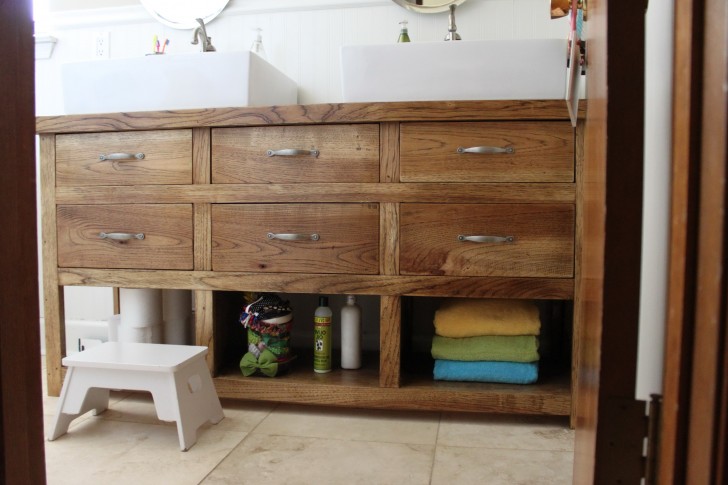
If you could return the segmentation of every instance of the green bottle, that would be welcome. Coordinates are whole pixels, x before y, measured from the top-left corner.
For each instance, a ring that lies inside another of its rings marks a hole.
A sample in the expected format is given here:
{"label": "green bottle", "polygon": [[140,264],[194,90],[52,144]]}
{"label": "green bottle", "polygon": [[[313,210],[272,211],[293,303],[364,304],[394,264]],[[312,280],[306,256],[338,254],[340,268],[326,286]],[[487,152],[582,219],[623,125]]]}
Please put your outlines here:
{"label": "green bottle", "polygon": [[401,29],[397,42],[399,43],[406,42],[410,42],[410,38],[408,34],[408,30],[407,27],[408,21],[404,20],[399,23],[401,27]]}
{"label": "green bottle", "polygon": [[314,316],[314,371],[318,373],[326,373],[332,371],[332,353],[331,348],[332,338],[331,334],[332,330],[331,324],[332,322],[332,311],[328,306],[328,297],[322,296],[319,299],[319,306],[316,308]]}

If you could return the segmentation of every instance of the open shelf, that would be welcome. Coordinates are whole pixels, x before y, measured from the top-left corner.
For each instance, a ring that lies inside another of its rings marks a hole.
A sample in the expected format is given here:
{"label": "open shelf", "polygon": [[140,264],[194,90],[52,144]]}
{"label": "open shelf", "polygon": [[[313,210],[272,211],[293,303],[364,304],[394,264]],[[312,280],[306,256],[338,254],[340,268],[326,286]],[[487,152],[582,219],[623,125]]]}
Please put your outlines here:
{"label": "open shelf", "polygon": [[261,401],[292,402],[300,404],[412,410],[435,410],[527,414],[569,415],[571,408],[571,396],[569,370],[548,369],[536,384],[524,385],[433,381],[431,374],[417,373],[403,375],[401,387],[380,387],[377,353],[365,353],[363,368],[356,370],[345,370],[335,367],[330,373],[319,374],[312,371],[310,353],[298,352],[298,356],[286,374],[271,378],[259,376],[244,377],[238,368],[232,365],[222,368],[214,380],[219,397]]}

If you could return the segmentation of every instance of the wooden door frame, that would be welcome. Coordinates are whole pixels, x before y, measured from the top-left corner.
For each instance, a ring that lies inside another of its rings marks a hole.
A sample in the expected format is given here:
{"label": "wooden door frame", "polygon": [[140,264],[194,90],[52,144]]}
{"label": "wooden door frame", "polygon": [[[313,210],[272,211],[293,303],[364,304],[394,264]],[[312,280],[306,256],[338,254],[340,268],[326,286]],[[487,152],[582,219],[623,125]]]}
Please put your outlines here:
{"label": "wooden door frame", "polygon": [[577,288],[575,318],[581,332],[578,360],[574,483],[638,483],[643,471],[642,447],[646,421],[644,403],[635,400],[635,390],[639,311],[642,208],[644,102],[644,44],[646,0],[630,3],[629,14],[624,11],[622,1],[590,0],[588,4],[587,75],[588,99],[582,179],[582,230],[581,279]]}
{"label": "wooden door frame", "polygon": [[659,470],[660,483],[726,483],[726,445],[728,393],[728,340],[726,301],[728,286],[726,271],[726,232],[728,228],[726,213],[726,170],[728,146],[728,96],[723,88],[728,79],[728,30],[726,26],[728,8],[723,0],[675,0],[675,68],[674,83],[671,242],[666,348]]}
{"label": "wooden door frame", "polygon": [[0,1],[0,92],[0,146],[2,150],[2,175],[0,179],[0,226],[3,230],[0,246],[0,417],[0,483],[45,483],[45,476],[41,374],[38,284],[38,264],[36,219],[34,77],[34,45],[31,1],[27,0]]}

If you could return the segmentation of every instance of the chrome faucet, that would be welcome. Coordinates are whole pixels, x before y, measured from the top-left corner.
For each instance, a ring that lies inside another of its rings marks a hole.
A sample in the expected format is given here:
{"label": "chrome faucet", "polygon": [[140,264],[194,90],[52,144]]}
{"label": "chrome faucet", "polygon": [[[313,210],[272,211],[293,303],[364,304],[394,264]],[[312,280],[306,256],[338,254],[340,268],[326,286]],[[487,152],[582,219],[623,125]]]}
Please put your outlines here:
{"label": "chrome faucet", "polygon": [[195,28],[193,32],[193,38],[190,44],[197,45],[201,39],[202,45],[202,52],[207,52],[216,51],[216,48],[212,45],[211,38],[212,37],[208,37],[206,31],[204,23],[200,17],[195,20],[201,25]]}
{"label": "chrome faucet", "polygon": [[457,32],[457,27],[455,21],[455,11],[456,5],[452,3],[449,8],[450,11],[449,16],[449,22],[448,33],[444,40],[447,41],[457,40],[461,40],[461,36]]}

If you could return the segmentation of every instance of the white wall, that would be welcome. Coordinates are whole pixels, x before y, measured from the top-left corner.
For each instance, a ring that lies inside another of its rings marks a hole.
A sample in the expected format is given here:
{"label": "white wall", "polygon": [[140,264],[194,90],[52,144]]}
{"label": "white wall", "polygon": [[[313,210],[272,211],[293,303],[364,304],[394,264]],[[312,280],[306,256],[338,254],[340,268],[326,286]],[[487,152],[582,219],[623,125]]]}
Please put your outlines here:
{"label": "white wall", "polygon": [[[342,102],[339,52],[341,45],[394,43],[399,35],[399,20],[408,19],[411,41],[441,41],[447,32],[447,14],[420,15],[410,12],[387,0],[232,0],[226,10],[207,27],[218,51],[248,50],[254,38],[253,28],[261,27],[268,60],[299,84],[299,103],[315,103]],[[141,5],[75,10],[65,9],[82,3],[63,3],[62,7],[46,0],[46,15],[36,19],[36,33],[51,35],[58,39],[51,58],[36,61],[36,110],[38,115],[63,114],[60,67],[65,62],[93,59],[96,32],[110,32],[110,58],[140,57],[151,50],[153,35],[170,39],[169,53],[193,52],[200,48],[190,44],[191,31],[171,29],[153,20]],[[457,29],[464,40],[528,38],[566,38],[568,27],[567,19],[549,20],[550,0],[469,0],[457,9]],[[111,312],[111,289],[66,288],[67,320],[105,320]],[[154,89],[154,79],[149,79],[150,89]]]}

